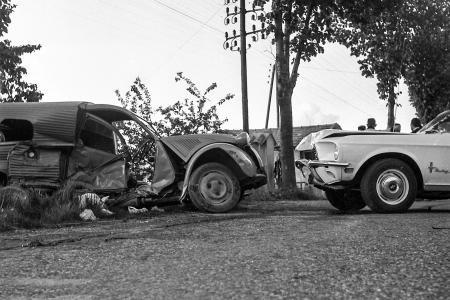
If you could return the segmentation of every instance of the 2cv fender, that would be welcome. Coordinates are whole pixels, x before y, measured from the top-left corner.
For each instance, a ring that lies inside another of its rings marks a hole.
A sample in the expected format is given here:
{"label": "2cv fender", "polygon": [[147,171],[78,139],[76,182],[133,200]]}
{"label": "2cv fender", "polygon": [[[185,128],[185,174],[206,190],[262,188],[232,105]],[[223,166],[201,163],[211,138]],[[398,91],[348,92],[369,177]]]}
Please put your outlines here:
{"label": "2cv fender", "polygon": [[[215,143],[206,146],[197,151],[191,158],[186,167],[186,172],[184,178],[182,192],[179,200],[184,200],[188,195],[195,206],[203,210],[219,212],[227,211],[236,205],[240,200],[244,190],[250,188],[252,184],[258,184],[256,179],[260,175],[262,180],[267,179],[264,175],[258,174],[258,167],[248,153],[234,145],[225,143]],[[258,163],[262,166],[262,161]]]}

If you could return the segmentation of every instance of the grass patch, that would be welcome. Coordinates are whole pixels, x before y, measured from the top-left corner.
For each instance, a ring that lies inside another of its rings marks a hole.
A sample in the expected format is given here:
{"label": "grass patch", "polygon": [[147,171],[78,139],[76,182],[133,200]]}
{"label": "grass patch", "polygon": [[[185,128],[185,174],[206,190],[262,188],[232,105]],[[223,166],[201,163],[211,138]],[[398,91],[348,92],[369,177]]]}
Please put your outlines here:
{"label": "grass patch", "polygon": [[8,186],[0,189],[0,231],[3,231],[18,228],[32,228],[41,227],[48,224],[58,224],[66,222],[71,222],[80,220],[79,216],[80,210],[76,192],[82,188],[89,188],[82,183],[69,181],[59,190],[51,194],[46,194],[38,192],[34,190],[25,189],[19,186]]}

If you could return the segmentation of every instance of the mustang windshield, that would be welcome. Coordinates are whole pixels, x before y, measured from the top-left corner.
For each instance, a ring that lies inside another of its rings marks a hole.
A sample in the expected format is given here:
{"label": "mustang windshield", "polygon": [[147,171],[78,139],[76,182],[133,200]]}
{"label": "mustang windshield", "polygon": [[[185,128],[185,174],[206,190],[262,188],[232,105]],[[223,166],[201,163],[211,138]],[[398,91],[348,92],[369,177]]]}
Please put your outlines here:
{"label": "mustang windshield", "polygon": [[447,124],[445,124],[450,122],[450,110],[446,110],[448,111],[443,112],[437,116],[431,121],[418,131],[418,133],[424,133],[443,132],[441,131],[450,132],[447,129]]}

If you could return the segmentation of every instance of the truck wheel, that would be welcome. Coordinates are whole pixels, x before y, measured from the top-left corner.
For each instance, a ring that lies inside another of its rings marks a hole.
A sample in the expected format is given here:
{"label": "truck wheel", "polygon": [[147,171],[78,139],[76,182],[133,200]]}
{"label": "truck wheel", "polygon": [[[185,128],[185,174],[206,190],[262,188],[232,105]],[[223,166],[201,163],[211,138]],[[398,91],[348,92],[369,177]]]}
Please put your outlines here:
{"label": "truck wheel", "polygon": [[190,198],[195,207],[200,210],[215,213],[227,212],[235,207],[239,201],[241,194],[241,190],[239,182],[234,174],[225,166],[219,163],[207,163],[195,169],[190,179],[188,189]]}
{"label": "truck wheel", "polygon": [[366,203],[373,211],[385,213],[404,212],[412,205],[416,198],[417,190],[417,180],[410,166],[401,160],[389,158],[378,161],[369,167],[363,176],[361,183],[361,190],[363,198]]}
{"label": "truck wheel", "polygon": [[365,207],[366,205],[362,198],[360,193],[356,191],[333,190],[325,191],[325,195],[332,206],[340,210],[345,212],[350,211],[357,211]]}

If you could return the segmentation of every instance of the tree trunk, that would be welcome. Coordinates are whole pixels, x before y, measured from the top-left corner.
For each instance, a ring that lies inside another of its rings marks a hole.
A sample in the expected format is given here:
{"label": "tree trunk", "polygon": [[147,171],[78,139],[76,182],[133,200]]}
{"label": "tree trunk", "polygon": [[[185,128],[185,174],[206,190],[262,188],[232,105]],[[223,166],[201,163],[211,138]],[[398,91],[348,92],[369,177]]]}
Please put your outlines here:
{"label": "tree trunk", "polygon": [[296,187],[295,167],[294,162],[293,132],[292,119],[292,109],[290,93],[283,93],[284,95],[279,99],[280,109],[280,126],[280,139],[281,147],[280,156],[282,171],[282,188],[287,189],[291,189]]}
{"label": "tree trunk", "polygon": [[388,130],[392,131],[394,126],[395,120],[395,113],[394,115],[396,100],[396,96],[393,85],[389,88],[388,107],[388,121],[387,126]]}
{"label": "tree trunk", "polygon": [[294,164],[293,141],[292,137],[293,133],[292,122],[292,110],[291,99],[293,86],[291,86],[289,69],[290,67],[290,59],[289,42],[290,34],[289,30],[285,28],[286,32],[283,34],[283,15],[281,9],[282,4],[280,0],[273,0],[272,7],[274,13],[275,29],[276,57],[276,75],[277,80],[276,91],[276,96],[280,111],[280,147],[281,175],[282,179],[281,184],[281,189],[291,189],[296,187],[295,168]]}
{"label": "tree trunk", "polygon": [[292,109],[291,99],[292,95],[292,89],[290,85],[289,70],[289,51],[285,51],[282,37],[276,41],[276,55],[277,59],[276,64],[277,81],[276,92],[276,96],[280,111],[280,155],[282,175],[281,189],[291,189],[296,187],[295,169],[294,160],[293,146]]}

